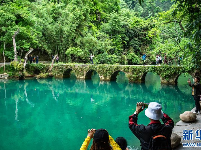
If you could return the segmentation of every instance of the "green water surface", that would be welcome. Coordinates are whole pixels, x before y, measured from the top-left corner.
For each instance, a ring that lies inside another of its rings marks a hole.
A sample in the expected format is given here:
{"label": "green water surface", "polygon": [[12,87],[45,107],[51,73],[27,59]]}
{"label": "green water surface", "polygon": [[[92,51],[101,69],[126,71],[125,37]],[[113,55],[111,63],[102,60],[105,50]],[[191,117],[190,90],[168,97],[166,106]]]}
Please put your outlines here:
{"label": "green water surface", "polygon": [[[101,82],[94,75],[91,80],[54,79],[42,79],[34,80],[14,81],[10,80],[4,82],[0,80],[0,150],[79,150],[79,149],[87,135],[87,130],[91,128],[105,128],[114,139],[119,136],[124,136],[127,140],[128,144],[131,149],[139,149],[139,141],[131,132],[128,127],[128,118],[135,110],[136,101],[148,102],[155,101],[162,103],[163,111],[169,115],[175,122],[179,121],[179,114],[187,110],[191,110],[194,106],[194,102],[191,95],[191,89],[187,86],[185,77],[180,78],[181,82],[178,86],[166,86],[160,84],[160,79],[157,75],[147,74],[146,80],[145,84],[132,84],[127,82],[127,80],[121,80],[117,78],[118,83],[116,82]],[[149,119],[142,112],[139,116],[138,124],[149,124]]]}

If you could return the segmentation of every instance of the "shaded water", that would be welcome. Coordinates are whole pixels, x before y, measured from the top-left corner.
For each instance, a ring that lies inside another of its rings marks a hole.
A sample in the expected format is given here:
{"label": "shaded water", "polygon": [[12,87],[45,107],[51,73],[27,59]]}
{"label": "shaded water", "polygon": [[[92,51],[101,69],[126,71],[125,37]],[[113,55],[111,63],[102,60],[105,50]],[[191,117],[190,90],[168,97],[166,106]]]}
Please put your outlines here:
{"label": "shaded water", "polygon": [[[61,80],[57,79],[43,79],[37,80],[15,81],[0,82],[0,150],[28,150],[34,150],[38,149],[43,150],[78,150],[87,135],[87,130],[90,128],[106,128],[111,136],[115,139],[116,137],[121,136],[126,138],[129,146],[135,149],[139,147],[139,142],[131,132],[128,127],[128,118],[135,110],[136,101],[148,102],[155,101],[162,103],[163,111],[173,118],[175,122],[179,121],[179,114],[184,112],[186,110],[191,110],[194,106],[194,102],[190,94],[191,89],[186,85],[186,77],[180,78],[182,84],[178,86],[169,86],[161,85],[158,76],[151,74],[147,74],[146,80],[146,84],[128,84],[126,79],[121,80],[119,76],[117,79],[118,83],[114,82],[100,82],[98,77],[94,75],[91,80],[77,80],[65,79]],[[149,120],[145,116],[143,111],[139,116],[139,124],[148,124]]]}

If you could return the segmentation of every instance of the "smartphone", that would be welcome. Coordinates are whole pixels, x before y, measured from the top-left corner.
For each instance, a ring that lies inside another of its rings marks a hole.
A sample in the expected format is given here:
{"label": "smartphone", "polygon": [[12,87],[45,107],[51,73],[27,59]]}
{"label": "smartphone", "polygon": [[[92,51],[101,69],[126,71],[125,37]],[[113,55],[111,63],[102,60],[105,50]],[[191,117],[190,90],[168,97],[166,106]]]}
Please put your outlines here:
{"label": "smartphone", "polygon": [[149,103],[144,103],[144,108],[148,108]]}

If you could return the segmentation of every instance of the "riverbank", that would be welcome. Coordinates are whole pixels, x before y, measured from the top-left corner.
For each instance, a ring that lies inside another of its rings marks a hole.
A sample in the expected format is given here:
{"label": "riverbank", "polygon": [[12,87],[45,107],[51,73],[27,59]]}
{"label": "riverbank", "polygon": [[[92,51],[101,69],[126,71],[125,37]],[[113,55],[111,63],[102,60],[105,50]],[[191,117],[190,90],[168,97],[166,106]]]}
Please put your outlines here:
{"label": "riverbank", "polygon": [[[201,148],[201,147],[183,147],[182,143],[201,143],[201,140],[197,139],[195,139],[196,135],[196,130],[199,130],[198,134],[200,138],[201,134],[200,132],[201,126],[201,114],[199,114],[195,116],[197,116],[196,122],[190,123],[186,123],[180,120],[181,121],[177,122],[173,130],[173,133],[175,133],[181,137],[181,145],[180,143],[179,147],[175,148],[175,150],[188,150],[186,149],[200,150]],[[193,139],[191,140],[183,140],[183,132],[184,130],[188,130],[186,131],[192,130],[193,132]],[[195,108],[190,111],[192,112],[196,111],[195,110]]]}

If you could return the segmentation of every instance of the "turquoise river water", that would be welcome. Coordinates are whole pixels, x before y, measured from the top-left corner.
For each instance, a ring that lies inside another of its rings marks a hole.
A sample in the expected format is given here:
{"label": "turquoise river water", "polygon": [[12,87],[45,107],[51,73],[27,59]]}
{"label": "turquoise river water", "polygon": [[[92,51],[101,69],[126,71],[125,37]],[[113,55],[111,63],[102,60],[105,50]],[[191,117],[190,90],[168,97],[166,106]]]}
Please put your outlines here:
{"label": "turquoise river water", "polygon": [[[156,75],[147,73],[145,84],[136,84],[128,83],[117,78],[117,82],[103,82],[95,77],[90,80],[56,79],[45,79],[17,81],[10,80],[6,81],[0,81],[0,150],[79,150],[79,149],[87,135],[87,130],[91,128],[99,129],[100,128],[105,128],[114,139],[119,136],[122,136],[126,138],[130,149],[139,149],[139,141],[131,132],[128,127],[128,118],[135,110],[136,102],[147,102],[156,101],[162,104],[163,111],[169,115],[175,122],[179,121],[179,114],[187,110],[191,110],[194,106],[194,102],[191,93],[191,89],[187,86],[186,81],[188,77],[183,76],[178,80],[179,82],[178,86],[167,86],[160,84],[160,78]],[[138,124],[148,124],[149,120],[142,112],[139,116]]]}

